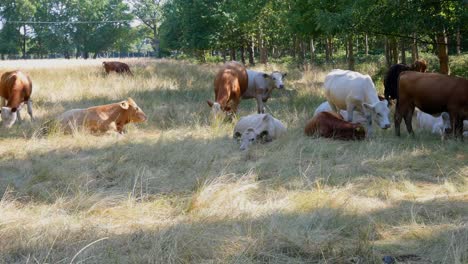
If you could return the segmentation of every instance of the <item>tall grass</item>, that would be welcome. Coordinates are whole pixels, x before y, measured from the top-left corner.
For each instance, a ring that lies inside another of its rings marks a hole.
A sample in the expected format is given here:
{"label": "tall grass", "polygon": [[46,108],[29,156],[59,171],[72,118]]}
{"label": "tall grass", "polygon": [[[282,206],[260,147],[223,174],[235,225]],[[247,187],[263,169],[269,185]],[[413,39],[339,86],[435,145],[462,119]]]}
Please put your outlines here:
{"label": "tall grass", "polygon": [[[136,77],[104,76],[100,61],[70,61],[9,62],[0,65],[2,71],[20,67],[30,74],[34,84],[34,111],[38,120],[31,124],[28,119],[9,130],[0,129],[0,250],[0,263],[112,263],[381,263],[382,256],[389,255],[405,263],[468,263],[468,162],[467,143],[451,140],[442,143],[437,136],[418,130],[416,137],[395,138],[393,131],[378,130],[375,138],[362,142],[346,142],[309,138],[303,135],[304,124],[324,99],[322,87],[328,68],[318,68],[305,72],[281,65],[257,66],[261,70],[288,70],[287,91],[276,91],[267,104],[268,111],[288,125],[288,135],[265,145],[257,145],[247,153],[242,153],[232,137],[233,123],[213,123],[206,100],[214,97],[212,84],[216,65],[197,65],[167,60],[128,60]],[[80,131],[73,135],[52,133],[46,137],[33,136],[42,124],[68,109],[81,108],[123,100],[131,96],[150,118],[146,124],[130,125],[124,137],[112,135],[96,136]],[[239,116],[255,113],[255,101],[241,101]],[[374,75],[377,67],[361,65],[360,71]]]}

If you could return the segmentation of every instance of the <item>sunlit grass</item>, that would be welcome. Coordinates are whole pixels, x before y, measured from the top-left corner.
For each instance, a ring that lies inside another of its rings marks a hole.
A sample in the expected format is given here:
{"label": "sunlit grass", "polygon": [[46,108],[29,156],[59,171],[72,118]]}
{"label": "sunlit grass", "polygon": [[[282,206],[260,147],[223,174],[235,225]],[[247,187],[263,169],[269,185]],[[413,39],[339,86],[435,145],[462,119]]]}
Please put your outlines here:
{"label": "sunlit grass", "polygon": [[[128,60],[136,77],[105,76],[99,60],[21,61],[0,63],[0,71],[21,68],[30,74],[34,84],[33,107],[37,119],[33,124],[28,119],[9,130],[0,128],[0,263],[68,263],[75,256],[75,263],[378,263],[385,254],[403,258],[409,255],[419,257],[418,263],[468,263],[468,164],[467,143],[453,140],[442,142],[438,136],[418,131],[416,138],[407,137],[404,128],[402,138],[395,138],[393,131],[376,130],[376,138],[362,142],[345,142],[311,138],[303,136],[303,126],[324,99],[322,88],[327,70],[317,68],[304,72],[280,65],[258,66],[259,70],[280,70],[288,72],[286,91],[275,91],[266,109],[288,126],[288,134],[266,145],[257,145],[248,153],[242,153],[232,137],[234,123],[213,121],[206,100],[214,97],[212,83],[216,65],[197,65],[167,60],[135,60]],[[37,133],[44,124],[66,110],[116,102],[131,96],[148,116],[148,123],[129,126],[124,137],[112,135],[96,136],[80,131],[72,135],[64,135],[57,131],[44,136]],[[241,101],[239,116],[256,112],[255,101]],[[369,64],[359,68],[363,73],[375,74],[377,68]]]}

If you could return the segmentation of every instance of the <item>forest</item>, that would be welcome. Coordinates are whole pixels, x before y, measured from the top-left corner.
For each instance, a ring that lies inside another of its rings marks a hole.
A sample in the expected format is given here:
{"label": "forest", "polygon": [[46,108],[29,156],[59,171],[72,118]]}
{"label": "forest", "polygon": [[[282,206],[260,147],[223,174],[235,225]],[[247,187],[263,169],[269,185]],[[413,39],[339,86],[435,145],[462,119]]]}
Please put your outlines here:
{"label": "forest", "polygon": [[352,70],[357,62],[373,55],[384,55],[386,64],[407,63],[410,54],[413,61],[418,58],[421,51],[435,54],[439,58],[440,72],[449,73],[448,55],[459,54],[466,50],[468,26],[467,0],[340,0],[336,1],[314,0],[166,0],[5,0],[0,2],[0,55],[2,59],[19,58],[83,58],[141,56],[193,58],[201,62],[228,60],[238,60],[253,65],[257,62],[264,63],[277,59],[286,59],[301,66],[344,60]]}

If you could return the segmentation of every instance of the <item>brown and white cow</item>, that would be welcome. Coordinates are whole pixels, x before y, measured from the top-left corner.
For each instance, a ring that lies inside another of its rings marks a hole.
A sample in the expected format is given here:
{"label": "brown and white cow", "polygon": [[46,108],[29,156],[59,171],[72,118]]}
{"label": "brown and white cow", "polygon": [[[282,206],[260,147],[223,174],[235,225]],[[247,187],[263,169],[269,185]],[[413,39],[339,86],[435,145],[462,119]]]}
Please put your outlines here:
{"label": "brown and white cow", "polygon": [[424,73],[409,71],[405,71],[400,74],[398,84],[398,97],[395,114],[395,134],[400,137],[400,124],[403,117],[409,134],[414,134],[412,127],[412,118],[415,107],[428,114],[433,115],[437,115],[443,112],[448,112],[450,117],[451,126],[454,131],[455,136],[462,137],[463,127],[463,120],[468,119],[468,80],[460,77],[456,77],[435,73]]}
{"label": "brown and white cow", "polygon": [[129,66],[125,63],[116,61],[111,61],[109,62],[103,62],[103,66],[107,74],[108,74],[113,71],[120,74],[127,73],[132,76],[133,76],[133,74],[130,70]]}
{"label": "brown and white cow", "polygon": [[2,119],[4,127],[10,127],[14,124],[16,120],[21,121],[20,111],[23,104],[26,103],[31,120],[34,120],[33,116],[32,107],[32,103],[30,99],[32,91],[32,82],[29,76],[19,70],[15,71],[7,72],[2,75],[0,80],[1,114]]}
{"label": "brown and white cow", "polygon": [[60,115],[57,119],[65,133],[71,133],[83,128],[93,133],[104,133],[108,131],[115,131],[119,133],[123,133],[124,126],[129,123],[137,123],[144,122],[148,119],[145,114],[138,106],[133,99],[129,98],[127,100],[117,103],[92,107],[85,109],[74,109],[67,111]]}
{"label": "brown and white cow", "polygon": [[308,122],[304,130],[305,134],[308,136],[318,135],[322,137],[344,140],[361,140],[366,137],[366,133],[364,127],[360,124],[348,122],[342,119],[342,117],[336,113],[328,112],[319,112]]}
{"label": "brown and white cow", "polygon": [[212,107],[214,114],[222,111],[230,113],[236,113],[241,99],[250,99],[255,98],[257,101],[257,113],[264,113],[264,104],[270,97],[272,92],[275,88],[282,89],[284,88],[283,79],[287,74],[275,71],[270,74],[250,70],[246,70],[245,66],[238,62],[233,61],[225,64],[218,72],[215,78],[214,84],[215,98],[215,102],[207,100],[208,105]]}

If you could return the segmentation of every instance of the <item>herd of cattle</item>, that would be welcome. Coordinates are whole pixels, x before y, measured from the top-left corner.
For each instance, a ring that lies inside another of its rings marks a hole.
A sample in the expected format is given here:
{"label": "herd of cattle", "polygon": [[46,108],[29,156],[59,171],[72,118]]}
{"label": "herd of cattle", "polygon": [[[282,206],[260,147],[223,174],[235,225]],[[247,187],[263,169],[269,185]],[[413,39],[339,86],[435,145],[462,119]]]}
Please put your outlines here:
{"label": "herd of cattle", "polygon": [[[373,135],[373,122],[383,129],[390,129],[390,107],[395,103],[394,123],[396,135],[400,137],[400,122],[404,119],[408,132],[414,134],[412,127],[412,117],[416,108],[418,126],[422,129],[427,129],[444,137],[452,132],[455,137],[468,136],[468,80],[463,78],[434,73],[425,73],[428,64],[421,60],[409,66],[401,64],[392,65],[384,78],[385,97],[379,96],[370,76],[347,70],[333,69],[325,78],[324,87],[327,100],[316,109],[312,118],[305,126],[305,134],[344,140],[361,140]],[[283,89],[286,73],[275,71],[270,74],[246,69],[244,65],[234,61],[224,64],[216,75],[214,82],[215,101],[206,100],[215,115],[223,113],[228,115],[236,114],[241,99],[256,99],[258,113],[240,118],[234,129],[234,137],[240,141],[241,150],[247,150],[249,146],[257,142],[269,142],[286,133],[286,128],[281,121],[266,113],[264,105],[270,97],[274,89]],[[148,119],[145,114],[131,98],[121,102],[84,109],[72,109],[58,116],[56,120],[64,132],[69,133],[82,128],[98,134],[110,131],[123,133],[125,124],[143,122]],[[19,70],[3,73],[0,82],[1,116],[4,127],[11,127],[17,120],[21,121],[20,110],[25,103],[32,121],[34,119],[30,97],[32,92],[32,82],[29,76]],[[103,66],[108,75],[111,71],[133,75],[128,65],[120,62],[103,62]]]}

